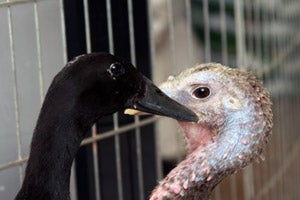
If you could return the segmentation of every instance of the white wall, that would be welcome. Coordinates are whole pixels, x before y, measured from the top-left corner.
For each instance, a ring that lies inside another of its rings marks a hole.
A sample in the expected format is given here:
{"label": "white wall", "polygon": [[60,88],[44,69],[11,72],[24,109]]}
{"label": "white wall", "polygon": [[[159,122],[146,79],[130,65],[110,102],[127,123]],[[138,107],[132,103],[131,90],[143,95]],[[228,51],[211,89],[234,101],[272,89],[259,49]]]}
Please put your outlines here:
{"label": "white wall", "polygon": [[[20,134],[20,140],[21,144],[20,148],[21,156],[25,158],[28,154],[30,142],[32,134],[41,104],[41,91],[46,91],[53,77],[65,64],[61,25],[60,1],[49,0],[37,3],[37,14],[34,10],[34,3],[17,4],[10,7],[0,7],[0,165],[18,159],[17,132]],[[20,178],[19,167],[14,167],[0,172],[0,200],[13,199],[20,186]],[[38,42],[37,37],[40,37],[40,57],[42,73],[42,83],[39,79]],[[11,54],[11,46],[9,30],[9,11],[11,14],[11,20],[13,48],[14,55]],[[35,13],[38,18],[39,33],[36,26]],[[15,73],[13,71],[13,66],[12,55],[14,59]],[[19,119],[19,130],[17,127],[16,119]],[[18,112],[16,112],[16,104],[18,108]]]}

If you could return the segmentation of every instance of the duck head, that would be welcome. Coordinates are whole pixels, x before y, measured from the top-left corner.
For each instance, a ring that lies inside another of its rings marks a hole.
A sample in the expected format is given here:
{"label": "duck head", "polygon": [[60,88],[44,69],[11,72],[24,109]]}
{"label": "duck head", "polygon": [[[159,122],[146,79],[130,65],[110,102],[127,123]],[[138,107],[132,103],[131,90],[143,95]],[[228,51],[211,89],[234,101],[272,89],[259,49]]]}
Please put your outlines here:
{"label": "duck head", "polygon": [[[183,121],[197,121],[198,119],[195,113],[168,97],[149,80],[144,76],[130,63],[108,53],[93,53],[79,56],[70,61],[62,71],[54,79],[53,84],[57,92],[66,94],[61,96],[73,96],[72,100],[67,103],[72,104],[76,111],[74,113],[79,114],[79,118],[85,118],[84,122],[89,124],[94,122],[99,118],[125,108],[131,108],[150,113],[171,117]],[[56,97],[56,101],[59,101],[59,97]],[[90,119],[89,123],[86,121]],[[53,89],[51,87],[49,91]]]}

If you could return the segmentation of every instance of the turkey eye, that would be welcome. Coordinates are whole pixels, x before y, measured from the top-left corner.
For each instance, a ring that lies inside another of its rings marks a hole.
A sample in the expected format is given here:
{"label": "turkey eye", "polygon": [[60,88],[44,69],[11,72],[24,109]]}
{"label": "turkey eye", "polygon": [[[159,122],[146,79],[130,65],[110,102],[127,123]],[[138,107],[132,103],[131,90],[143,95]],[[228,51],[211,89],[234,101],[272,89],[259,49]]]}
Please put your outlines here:
{"label": "turkey eye", "polygon": [[109,70],[108,70],[111,75],[115,77],[119,76],[125,73],[125,68],[119,63],[113,63],[112,65],[111,63]]}
{"label": "turkey eye", "polygon": [[210,89],[207,87],[200,87],[198,88],[193,91],[193,96],[197,98],[198,99],[202,99],[208,97],[210,94]]}

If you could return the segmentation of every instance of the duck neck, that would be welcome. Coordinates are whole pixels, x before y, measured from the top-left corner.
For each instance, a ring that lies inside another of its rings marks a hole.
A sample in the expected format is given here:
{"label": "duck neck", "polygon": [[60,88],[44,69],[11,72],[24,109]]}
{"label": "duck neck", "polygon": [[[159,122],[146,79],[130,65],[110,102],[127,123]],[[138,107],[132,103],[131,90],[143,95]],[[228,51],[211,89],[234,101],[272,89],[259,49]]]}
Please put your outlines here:
{"label": "duck neck", "polygon": [[46,100],[40,114],[37,125],[34,132],[31,145],[31,149],[24,179],[22,187],[16,198],[17,199],[27,200],[40,199],[52,199],[65,200],[70,199],[69,194],[70,173],[73,160],[78,150],[84,134],[89,130],[88,127],[84,128],[80,127],[74,116],[70,107],[59,108],[57,104],[52,105]]}

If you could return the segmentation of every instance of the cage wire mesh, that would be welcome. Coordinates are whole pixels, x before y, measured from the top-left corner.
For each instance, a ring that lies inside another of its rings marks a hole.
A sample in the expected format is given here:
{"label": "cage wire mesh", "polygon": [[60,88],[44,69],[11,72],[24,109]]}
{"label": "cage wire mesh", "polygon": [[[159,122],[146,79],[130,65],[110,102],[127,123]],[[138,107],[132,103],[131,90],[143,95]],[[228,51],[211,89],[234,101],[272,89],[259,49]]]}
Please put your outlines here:
{"label": "cage wire mesh", "polygon": [[[300,68],[299,64],[300,42],[300,2],[295,0],[274,0],[270,1],[232,0],[152,0],[147,2],[149,29],[149,38],[153,78],[157,84],[169,75],[180,71],[197,63],[208,62],[216,62],[253,71],[262,79],[270,91],[273,101],[274,123],[273,133],[265,155],[265,161],[259,164],[255,163],[247,168],[223,181],[215,190],[212,198],[216,200],[223,199],[280,199],[300,199],[300,193],[300,160],[299,131],[300,100],[299,82]],[[0,96],[1,113],[0,118],[0,199],[13,199],[23,179],[31,137],[40,104],[52,78],[67,61],[65,18],[64,0],[1,0],[0,5],[0,81],[1,85]],[[181,139],[174,121],[152,117],[145,119],[135,118],[132,123],[120,126],[117,113],[113,118],[113,128],[100,134],[94,125],[91,136],[83,141],[82,145],[86,146],[91,145],[93,153],[94,185],[95,199],[101,199],[101,183],[99,179],[98,140],[114,139],[118,199],[123,199],[124,189],[122,178],[122,155],[120,151],[120,135],[130,130],[134,130],[135,140],[138,183],[138,195],[135,199],[145,199],[148,191],[144,191],[143,165],[140,138],[142,133],[140,128],[149,124],[156,123],[157,148],[156,157],[157,179],[163,178],[163,160],[181,161],[185,153]],[[132,64],[136,64],[135,35],[134,27],[133,0],[126,0],[129,29],[130,56]],[[86,52],[92,52],[89,7],[90,1],[83,0]],[[105,5],[107,24],[106,28],[108,33],[109,52],[114,53],[114,44],[111,0],[106,0]],[[76,177],[73,173],[71,181],[71,189],[72,199],[77,199],[76,184]]]}

